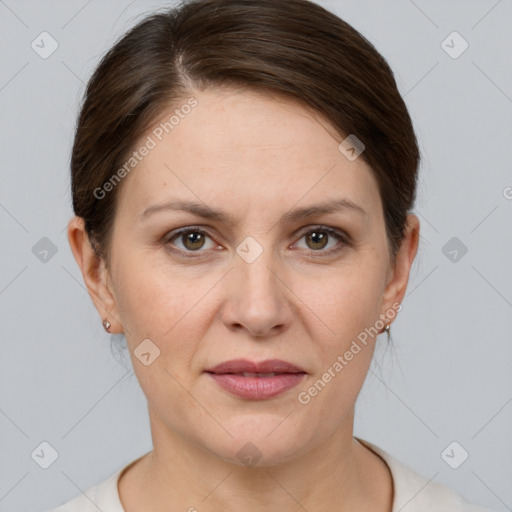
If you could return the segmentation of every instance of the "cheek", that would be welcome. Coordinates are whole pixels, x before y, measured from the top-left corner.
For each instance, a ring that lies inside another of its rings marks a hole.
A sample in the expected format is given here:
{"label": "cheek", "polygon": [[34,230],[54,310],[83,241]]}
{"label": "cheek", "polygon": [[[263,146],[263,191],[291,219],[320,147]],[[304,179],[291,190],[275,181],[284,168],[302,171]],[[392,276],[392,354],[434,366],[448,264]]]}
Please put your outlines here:
{"label": "cheek", "polygon": [[155,362],[155,367],[164,366],[186,376],[189,371],[195,354],[208,326],[213,307],[209,301],[214,294],[208,292],[213,288],[219,277],[210,272],[200,276],[176,267],[172,268],[166,261],[147,258],[142,254],[138,257],[128,257],[118,260],[116,276],[116,298],[119,316],[125,330],[125,335],[132,353],[144,339],[151,339],[160,350],[160,356]]}
{"label": "cheek", "polygon": [[336,279],[332,279],[322,293],[310,294],[306,303],[308,308],[315,314],[308,313],[311,319],[311,323],[317,325],[310,333],[313,344],[312,350],[318,354],[319,358],[318,372],[299,391],[298,403],[309,418],[318,418],[318,422],[312,420],[311,428],[328,433],[332,431],[353,408],[368,372],[373,355],[377,336],[370,335],[369,329],[378,317],[377,309],[379,301],[378,286],[374,286],[371,273],[348,272],[348,268],[346,274],[340,272]]}
{"label": "cheek", "polygon": [[336,404],[340,413],[355,401],[366,376],[372,359],[377,335],[374,326],[379,317],[379,309],[381,297],[382,265],[378,260],[369,258],[361,259],[364,263],[344,266],[332,273],[330,278],[320,282],[321,286],[312,287],[310,280],[305,280],[296,295],[307,298],[304,302],[307,307],[303,310],[311,319],[311,325],[317,325],[310,334],[315,344],[314,350],[319,354],[321,366],[314,388],[307,392],[317,404],[327,401]]}
{"label": "cheek", "polygon": [[[142,389],[151,402],[172,400],[175,412],[193,404],[178,382],[187,387],[192,374],[191,368],[199,343],[203,336],[205,321],[201,325],[202,312],[200,299],[208,287],[208,282],[195,287],[191,279],[163,265],[140,259],[127,257],[117,261],[116,274],[116,299],[119,317],[122,322],[135,373]],[[142,347],[148,347],[143,351],[150,353],[150,364],[145,365],[143,359],[137,358],[142,352]],[[143,340],[151,340],[151,344],[142,345]]]}
{"label": "cheek", "polygon": [[191,291],[195,289],[181,277],[175,270],[171,272],[169,268],[161,263],[152,261],[148,258],[123,255],[117,262],[116,271],[116,301],[121,320],[129,333],[133,336],[143,336],[157,339],[170,330],[180,317],[184,315],[187,310],[188,303],[193,299]]}
{"label": "cheek", "polygon": [[375,323],[378,318],[382,291],[381,286],[383,270],[377,261],[372,261],[367,259],[364,264],[352,264],[340,267],[329,274],[329,278],[317,281],[313,287],[310,279],[304,279],[300,288],[295,289],[297,294],[317,317],[327,335],[323,338],[331,338],[336,346],[336,348],[340,348],[340,343],[348,341]]}

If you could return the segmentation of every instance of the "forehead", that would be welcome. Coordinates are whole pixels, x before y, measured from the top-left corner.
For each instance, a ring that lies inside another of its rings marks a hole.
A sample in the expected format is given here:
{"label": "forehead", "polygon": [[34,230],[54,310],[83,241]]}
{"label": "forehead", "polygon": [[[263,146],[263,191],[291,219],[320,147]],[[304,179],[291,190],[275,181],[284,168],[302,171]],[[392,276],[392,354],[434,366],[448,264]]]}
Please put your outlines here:
{"label": "forehead", "polygon": [[[123,196],[130,196],[129,209],[140,211],[156,203],[164,201],[170,196],[199,200],[229,209],[228,197],[244,204],[280,210],[287,204],[314,202],[324,198],[327,192],[331,196],[345,197],[370,209],[379,207],[378,188],[372,171],[362,157],[350,162],[337,148],[343,138],[325,118],[292,99],[253,91],[222,88],[192,94],[198,104],[191,109],[179,109],[186,101],[176,103],[157,121],[136,146],[135,151],[151,138],[153,146],[124,181],[119,201],[123,203]],[[182,115],[174,115],[174,125],[166,124],[177,109]]]}

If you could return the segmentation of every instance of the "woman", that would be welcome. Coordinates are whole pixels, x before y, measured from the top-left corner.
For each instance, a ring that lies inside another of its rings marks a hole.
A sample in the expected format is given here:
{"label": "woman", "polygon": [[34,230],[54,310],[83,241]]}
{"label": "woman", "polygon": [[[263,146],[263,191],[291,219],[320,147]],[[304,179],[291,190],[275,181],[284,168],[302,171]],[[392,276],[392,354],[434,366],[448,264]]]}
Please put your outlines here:
{"label": "woman", "polygon": [[400,308],[418,246],[419,220],[410,212],[415,201],[419,151],[411,120],[387,63],[368,41],[345,22],[314,3],[303,0],[197,0],[141,21],[109,51],[89,81],[76,132],[71,163],[74,216],[68,227],[69,242],[106,332],[126,336],[135,372],[147,399],[154,449],[56,510],[117,512],[178,510],[199,511],[325,510],[390,512],[435,510],[482,511],[445,486],[427,480],[373,444],[353,436],[354,406],[372,359],[378,332],[387,333]]}

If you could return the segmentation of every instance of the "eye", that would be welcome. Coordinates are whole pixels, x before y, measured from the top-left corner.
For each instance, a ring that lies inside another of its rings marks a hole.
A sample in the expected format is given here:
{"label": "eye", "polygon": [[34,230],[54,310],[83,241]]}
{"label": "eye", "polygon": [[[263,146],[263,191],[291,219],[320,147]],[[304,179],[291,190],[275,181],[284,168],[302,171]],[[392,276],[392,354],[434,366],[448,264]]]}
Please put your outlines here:
{"label": "eye", "polygon": [[[313,253],[321,253],[321,255],[332,254],[337,252],[350,245],[350,237],[344,232],[325,226],[316,226],[302,231],[299,235],[301,239],[305,238],[307,246],[306,249]],[[204,252],[209,249],[213,249],[220,246],[214,242],[206,231],[198,227],[189,226],[175,231],[167,238],[165,243],[170,245],[173,250],[180,255],[186,257],[195,257],[194,253]],[[207,243],[208,238],[210,241],[210,247]],[[330,245],[331,244],[330,248],[323,250]],[[330,243],[334,241],[338,243]]]}
{"label": "eye", "polygon": [[174,233],[171,237],[167,239],[167,244],[176,241],[182,244],[182,246],[176,245],[181,253],[192,252],[204,252],[199,250],[206,246],[206,249],[213,248],[217,245],[212,241],[209,248],[206,243],[206,239],[211,239],[207,232],[199,228],[191,227],[187,227],[174,232]]}
{"label": "eye", "polygon": [[[305,239],[307,245],[306,249],[309,249],[313,252],[320,252],[323,254],[331,254],[340,251],[345,246],[350,245],[348,236],[345,233],[326,226],[316,226],[300,233],[301,238]],[[331,247],[326,250],[323,250],[333,241],[338,243],[331,244]]]}

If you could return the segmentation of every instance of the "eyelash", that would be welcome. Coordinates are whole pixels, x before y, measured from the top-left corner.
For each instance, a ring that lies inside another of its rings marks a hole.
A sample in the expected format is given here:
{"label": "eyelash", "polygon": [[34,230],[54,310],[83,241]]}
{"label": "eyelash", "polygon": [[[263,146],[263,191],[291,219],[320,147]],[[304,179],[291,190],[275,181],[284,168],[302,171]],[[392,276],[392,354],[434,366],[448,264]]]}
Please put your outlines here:
{"label": "eyelash", "polygon": [[[336,237],[341,244],[338,246],[325,251],[321,250],[316,251],[310,250],[311,253],[316,257],[316,253],[320,253],[320,257],[332,255],[339,252],[345,247],[351,247],[351,239],[346,233],[327,226],[320,225],[316,225],[300,232],[299,235],[299,239],[303,238],[304,236],[314,232],[319,232],[326,233],[330,236]],[[164,243],[169,244],[181,235],[185,233],[197,233],[212,238],[208,232],[199,227],[189,226],[171,232],[171,236],[167,237]],[[195,251],[187,251],[177,248],[173,248],[172,250],[181,256],[187,258],[197,258],[201,256],[193,253],[196,253],[206,252],[201,250]]]}

